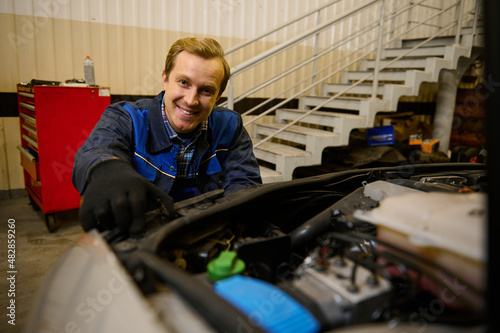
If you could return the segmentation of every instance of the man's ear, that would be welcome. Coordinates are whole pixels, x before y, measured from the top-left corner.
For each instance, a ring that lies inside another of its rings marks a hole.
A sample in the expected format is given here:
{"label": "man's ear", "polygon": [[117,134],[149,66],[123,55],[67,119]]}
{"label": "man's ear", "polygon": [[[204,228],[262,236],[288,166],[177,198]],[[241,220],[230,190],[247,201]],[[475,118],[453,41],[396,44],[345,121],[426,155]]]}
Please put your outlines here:
{"label": "man's ear", "polygon": [[162,71],[162,85],[164,88],[164,90],[167,83],[168,79],[168,77],[166,75],[165,71]]}

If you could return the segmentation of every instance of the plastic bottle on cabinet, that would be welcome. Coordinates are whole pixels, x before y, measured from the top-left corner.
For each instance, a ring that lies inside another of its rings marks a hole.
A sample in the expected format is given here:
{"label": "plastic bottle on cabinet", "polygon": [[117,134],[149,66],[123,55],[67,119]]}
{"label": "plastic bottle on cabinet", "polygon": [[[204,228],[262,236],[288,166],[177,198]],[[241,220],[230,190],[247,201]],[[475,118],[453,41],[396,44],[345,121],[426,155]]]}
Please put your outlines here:
{"label": "plastic bottle on cabinet", "polygon": [[85,80],[88,85],[91,86],[95,85],[94,67],[94,63],[92,59],[91,59],[88,55],[84,61],[84,68]]}

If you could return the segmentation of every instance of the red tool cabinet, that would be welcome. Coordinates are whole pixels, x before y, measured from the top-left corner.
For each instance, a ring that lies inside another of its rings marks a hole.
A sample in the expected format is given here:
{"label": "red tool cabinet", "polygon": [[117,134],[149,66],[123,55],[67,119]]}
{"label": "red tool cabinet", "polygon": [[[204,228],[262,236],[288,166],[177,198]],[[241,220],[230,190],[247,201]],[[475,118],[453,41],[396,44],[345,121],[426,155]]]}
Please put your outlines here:
{"label": "red tool cabinet", "polygon": [[32,86],[17,84],[21,139],[21,143],[18,147],[21,153],[21,164],[24,170],[24,176],[25,188],[29,195],[30,202],[36,210],[39,207],[44,213],[47,227],[50,232],[55,231],[55,212],[80,208],[80,197],[78,191],[72,186],[71,177],[75,153],[85,141],[106,107],[110,104],[110,89],[105,87],[82,87],[47,85],[38,85]]}

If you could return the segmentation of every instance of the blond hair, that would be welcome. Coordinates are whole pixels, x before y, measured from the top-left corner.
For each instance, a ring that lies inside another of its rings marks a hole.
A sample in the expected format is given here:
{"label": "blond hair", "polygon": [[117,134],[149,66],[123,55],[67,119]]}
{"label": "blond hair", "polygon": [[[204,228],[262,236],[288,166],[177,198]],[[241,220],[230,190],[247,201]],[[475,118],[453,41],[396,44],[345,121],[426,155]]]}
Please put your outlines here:
{"label": "blond hair", "polygon": [[230,76],[230,68],[224,57],[224,51],[220,44],[214,39],[206,37],[190,37],[186,38],[180,39],[173,43],[166,57],[164,72],[167,78],[174,67],[177,56],[183,51],[185,51],[197,55],[206,59],[217,58],[221,61],[224,71],[224,76],[220,85],[219,98],[225,89]]}

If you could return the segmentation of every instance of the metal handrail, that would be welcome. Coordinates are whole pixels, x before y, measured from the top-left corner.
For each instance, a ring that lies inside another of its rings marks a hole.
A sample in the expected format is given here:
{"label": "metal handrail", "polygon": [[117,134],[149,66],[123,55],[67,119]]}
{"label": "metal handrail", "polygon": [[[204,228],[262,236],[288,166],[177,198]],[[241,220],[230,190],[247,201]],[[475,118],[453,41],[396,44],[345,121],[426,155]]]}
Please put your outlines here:
{"label": "metal handrail", "polygon": [[379,0],[369,0],[369,1],[356,8],[344,13],[339,17],[328,21],[301,34],[285,42],[262,53],[255,57],[248,60],[241,64],[231,68],[231,77],[229,81],[229,88],[227,106],[232,109],[234,106],[233,101],[234,97],[233,77],[237,75],[279,53],[284,51],[308,38],[309,37],[326,29],[335,23],[340,21],[358,11],[376,3]]}
{"label": "metal handrail", "polygon": [[323,30],[338,22],[367,7],[374,4],[380,0],[370,0],[362,5],[349,11],[344,13],[340,16],[317,26],[287,41],[268,50],[263,52],[257,56],[248,60],[243,63],[232,68],[231,69],[232,76],[235,76],[257,64],[262,62],[275,55],[280,52],[284,51],[292,46],[297,44]]}
{"label": "metal handrail", "polygon": [[473,40],[473,44],[475,39],[477,30],[477,23],[479,14],[480,2],[483,0],[477,0],[476,2],[474,19],[473,24],[472,32]]}
{"label": "metal handrail", "polygon": [[[346,13],[339,17],[324,23],[320,26],[312,29],[290,40],[262,53],[243,63],[231,68],[231,76],[228,87],[228,99],[219,105],[233,109],[235,101],[233,88],[233,78],[242,72],[249,69],[275,55],[280,52],[284,51],[292,46],[301,42],[305,39],[314,35],[351,15],[360,11],[374,4],[381,0],[372,0]],[[268,32],[251,40],[243,43],[226,51],[226,54],[233,52],[238,49],[268,35]],[[295,19],[290,22],[283,25],[273,30],[272,33],[299,20]],[[411,4],[411,5],[405,9],[408,10],[428,0],[421,0],[420,2]],[[320,7],[318,11],[338,2],[339,1],[332,1],[327,5]],[[299,18],[302,19],[318,10],[314,10]]]}
{"label": "metal handrail", "polygon": [[[254,144],[254,148],[257,147],[267,141],[299,122],[306,117],[314,112],[318,110],[337,98],[363,82],[369,79],[375,75],[375,73],[370,73],[365,76],[348,87],[344,89],[315,107],[292,121],[265,138]],[[380,70],[385,68],[389,66],[427,43],[431,40],[442,34],[451,28],[456,24],[452,23],[437,33],[433,35],[425,40],[419,43],[399,56],[395,58],[380,68]],[[454,7],[456,5],[451,5],[451,6],[437,14],[428,19],[429,20],[442,13]],[[398,38],[403,34],[407,33],[407,30],[405,32],[397,36],[385,43],[388,44],[394,40]],[[419,26],[416,26],[410,29],[415,29]],[[421,26],[424,22],[419,23]]]}
{"label": "metal handrail", "polygon": [[[363,54],[347,64],[323,77],[320,81],[315,81],[316,76],[336,64],[332,64],[318,71],[314,70],[312,74],[290,88],[268,99],[264,102],[241,115],[247,115],[281,95],[312,78],[312,84],[296,93],[244,124],[245,126],[270,113],[309,90],[313,89],[328,79],[370,55],[376,53],[376,64],[373,72],[330,98],[279,130],[254,144],[254,148],[269,140],[310,114],[319,109],[361,83],[375,76],[373,87],[372,98],[376,98],[376,92],[378,88],[377,76],[378,72],[400,59],[403,55],[382,66],[377,65],[380,60],[380,51],[382,47],[381,38],[383,25],[392,18],[391,23],[395,22],[394,18],[408,11],[408,18],[414,7],[421,5],[427,0],[416,2],[411,1],[407,7],[390,14],[384,19],[384,0],[367,2],[356,8],[345,13],[338,17],[318,25],[311,29],[254,57],[231,69],[232,74],[229,86],[228,100],[223,105],[233,108],[235,101],[239,101],[287,76],[302,67],[318,59],[339,46],[356,38],[357,34],[348,37],[320,52],[315,52],[314,56],[291,67],[267,81],[257,85],[235,98],[234,97],[233,77],[266,60],[278,53],[282,52],[312,36],[318,37],[318,33],[338,23],[347,18],[359,13],[377,2],[382,2],[380,20],[377,25],[381,29],[378,35],[378,46]],[[423,25],[431,25],[427,22],[438,16],[442,18],[441,14],[453,7],[457,7],[456,19],[450,24],[431,36],[410,50],[406,54],[423,45],[429,41],[451,29],[456,23],[455,41],[460,38],[463,16],[464,0],[457,0],[455,3],[433,15],[429,18],[406,30],[395,37],[393,35],[396,30],[392,25],[390,40],[382,45],[384,46],[415,29]],[[228,53],[233,52],[287,26],[321,10],[339,1],[331,1],[331,2],[273,30],[260,36],[229,49]],[[478,4],[477,0],[474,18],[473,34],[474,34],[477,21]],[[361,49],[373,44],[375,40],[365,44]]]}
{"label": "metal handrail", "polygon": [[463,14],[464,0],[459,0],[459,5],[457,8],[458,13],[458,17],[457,22],[458,22],[456,30],[455,39],[455,44],[459,44],[460,42],[461,30],[462,24],[461,24],[463,16]]}
{"label": "metal handrail", "polygon": [[[372,28],[376,27],[376,23],[369,25],[348,38],[342,41],[337,44],[333,44],[324,50],[310,58],[304,60],[298,64],[289,68],[270,80],[262,83],[247,91],[241,94],[236,98],[234,100],[235,103],[239,101],[261,89],[273,83],[298,69],[317,59],[330,52],[334,49],[336,49],[353,40]],[[313,71],[313,74],[309,76],[304,81],[312,79],[315,76],[313,75],[320,74]],[[326,70],[333,65],[330,65],[325,68],[319,72]],[[241,115],[247,115],[250,110]],[[359,48],[362,49],[362,47]]]}
{"label": "metal handrail", "polygon": [[297,22],[301,21],[303,19],[313,14],[319,13],[322,10],[328,7],[333,5],[342,0],[334,0],[320,7],[310,11],[279,26],[271,30],[253,38],[239,44],[225,51],[225,56],[226,56],[244,47],[262,39]]}
{"label": "metal handrail", "polygon": [[[348,91],[374,76],[374,73],[370,73],[365,76],[351,85],[352,86],[347,87],[333,96],[318,105],[292,121],[265,138],[254,144],[254,148],[257,147],[267,141],[299,122],[306,117],[314,112],[318,110]],[[413,47],[403,54],[395,58],[380,68],[380,69],[384,69],[403,57],[412,52],[436,37],[440,35],[445,31],[453,26],[455,24],[450,24],[447,28],[430,37],[422,42]]]}
{"label": "metal handrail", "polygon": [[[353,61],[331,73],[315,84],[311,84],[311,85],[295,94],[289,98],[262,113],[258,116],[252,119],[244,124],[246,126],[254,122],[259,119],[263,116],[268,114],[297,97],[306,91],[316,86],[342,71],[357,62],[363,59],[367,56],[373,53],[376,49],[371,49],[370,51],[357,58]],[[336,48],[337,46],[341,46],[355,38],[358,34],[362,34],[366,30],[376,27],[379,23],[375,23],[368,26],[357,34],[343,41],[336,45],[331,46],[331,48]],[[412,8],[420,4],[416,3],[403,8],[398,12],[392,14],[387,18],[390,19],[399,15]],[[247,115],[262,105],[258,105],[252,109],[245,112],[241,115],[243,116]],[[293,88],[310,79],[312,75],[307,77],[303,80],[291,87]],[[360,50],[362,50],[369,45],[376,41],[370,41],[359,47]],[[319,72],[324,71],[331,67],[332,67],[342,60],[342,59],[326,67]],[[420,25],[417,25],[405,32],[406,33],[417,28]],[[398,37],[394,37],[389,41],[393,41],[401,36],[401,33]],[[272,101],[271,97],[267,102]],[[351,53],[349,56],[359,51]],[[422,2],[427,0],[421,0]],[[384,46],[387,44],[386,42]],[[276,97],[280,95],[274,96]]]}
{"label": "metal handrail", "polygon": [[380,62],[382,50],[382,42],[384,26],[385,6],[385,0],[382,0],[380,14],[380,19],[378,36],[376,54],[375,64],[374,71],[374,78],[372,86],[372,98],[376,98],[376,94],[378,87],[378,76],[380,69]]}

